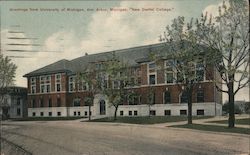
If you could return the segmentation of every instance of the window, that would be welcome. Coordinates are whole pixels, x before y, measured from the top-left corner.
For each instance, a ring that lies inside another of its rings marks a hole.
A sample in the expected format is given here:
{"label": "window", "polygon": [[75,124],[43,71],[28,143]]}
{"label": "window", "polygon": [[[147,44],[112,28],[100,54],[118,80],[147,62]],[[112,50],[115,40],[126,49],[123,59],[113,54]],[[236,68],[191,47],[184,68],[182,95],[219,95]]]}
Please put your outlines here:
{"label": "window", "polygon": [[79,112],[78,110],[78,116],[82,115],[81,114],[80,110]]}
{"label": "window", "polygon": [[188,95],[186,91],[184,91],[183,93],[182,91],[181,98],[181,103],[187,103],[188,101]]}
{"label": "window", "polygon": [[44,103],[42,97],[40,100],[40,107],[44,107]]}
{"label": "window", "polygon": [[17,116],[20,116],[21,114],[21,109],[19,108],[17,108]]}
{"label": "window", "polygon": [[91,110],[89,113],[90,117],[92,114]]}
{"label": "window", "polygon": [[164,94],[164,98],[165,104],[167,104],[171,103],[171,93],[168,91],[167,90]]}
{"label": "window", "polygon": [[96,67],[96,70],[100,70],[104,67],[103,66],[101,63],[97,63],[95,67]]}
{"label": "window", "polygon": [[171,114],[171,110],[165,110],[164,112],[165,116],[170,116]]}
{"label": "window", "polygon": [[69,90],[70,92],[75,91],[75,77],[73,76],[72,75],[69,79]]}
{"label": "window", "polygon": [[169,61],[165,61],[165,83],[173,83],[174,81],[174,71],[173,73],[174,67],[173,69],[174,65],[174,61],[172,60],[167,60]]}
{"label": "window", "polygon": [[56,85],[56,91],[59,92],[61,91],[61,85],[62,84],[58,83]]}
{"label": "window", "polygon": [[49,112],[49,116],[52,116],[52,112]]}
{"label": "window", "polygon": [[154,63],[150,63],[148,66],[149,69],[155,69],[156,68],[156,64],[153,62]]}
{"label": "window", "polygon": [[49,75],[45,76],[40,76],[40,92],[43,93],[47,93],[51,92],[51,76]]}
{"label": "window", "polygon": [[140,86],[141,84],[141,77],[138,77],[137,80],[137,85]]}
{"label": "window", "polygon": [[78,88],[78,91],[85,91],[89,89],[88,84],[87,82],[81,80],[81,82],[80,80],[77,84]]}
{"label": "window", "polygon": [[183,73],[177,72],[177,81],[178,83],[182,83],[184,80],[184,78],[182,74]]}
{"label": "window", "polygon": [[31,94],[35,94],[36,92],[36,79],[37,78],[33,77],[31,79]]}
{"label": "window", "polygon": [[57,112],[57,116],[61,116],[61,112]]}
{"label": "window", "polygon": [[138,95],[130,95],[129,97],[128,95],[128,99],[127,97],[129,105],[136,105],[140,104],[140,99],[142,98]]}
{"label": "window", "polygon": [[59,96],[57,99],[57,107],[61,107],[61,98]]}
{"label": "window", "polygon": [[77,111],[74,111],[74,115],[75,117],[77,113],[75,112]]}
{"label": "window", "polygon": [[46,87],[46,91],[47,93],[51,91],[50,84],[47,84]]}
{"label": "window", "polygon": [[203,102],[204,102],[204,91],[202,90],[198,90],[197,93],[197,101],[198,103]]}
{"label": "window", "polygon": [[198,109],[197,111],[197,115],[204,115],[204,109]]}
{"label": "window", "polygon": [[41,85],[41,89],[40,87],[41,91],[41,93],[44,93],[45,91],[45,85]]}
{"label": "window", "polygon": [[116,80],[114,81],[113,82],[113,89],[119,89],[120,87],[120,81]]}
{"label": "window", "polygon": [[150,110],[150,115],[155,116],[156,115],[156,111],[154,110]]}
{"label": "window", "polygon": [[154,92],[150,92],[148,95],[148,103],[151,104],[155,104],[156,103],[155,99],[156,101],[156,96]]}
{"label": "window", "polygon": [[203,63],[200,63],[196,64],[196,75],[197,81],[203,81],[204,79],[204,64]]}
{"label": "window", "polygon": [[174,76],[173,72],[167,72],[165,75],[165,82],[168,83],[173,83],[174,81]]}
{"label": "window", "polygon": [[180,115],[187,115],[187,110],[180,110]]}
{"label": "window", "polygon": [[19,107],[20,104],[20,100],[22,99],[18,98],[17,99],[17,104]]}
{"label": "window", "polygon": [[35,108],[36,106],[36,100],[34,99],[32,99],[32,107]]}
{"label": "window", "polygon": [[155,75],[149,75],[149,84],[152,85],[156,84],[156,80]]}
{"label": "window", "polygon": [[40,112],[40,116],[44,116],[44,113],[42,112]]}
{"label": "window", "polygon": [[132,116],[132,111],[129,111],[129,116]]}
{"label": "window", "polygon": [[87,111],[85,111],[85,116],[87,116]]}
{"label": "window", "polygon": [[77,98],[73,100],[73,106],[80,106],[80,103],[81,99],[79,98]]}
{"label": "window", "polygon": [[36,116],[36,113],[34,112],[33,111],[32,116]]}
{"label": "window", "polygon": [[137,116],[138,114],[138,112],[136,111],[134,111],[134,116]]}
{"label": "window", "polygon": [[50,97],[48,101],[48,106],[51,107],[52,107],[52,99]]}
{"label": "window", "polygon": [[56,92],[60,92],[61,90],[61,74],[56,74],[55,77],[55,82],[56,90],[55,88]]}
{"label": "window", "polygon": [[120,116],[123,116],[124,114],[124,112],[122,111],[120,111]]}

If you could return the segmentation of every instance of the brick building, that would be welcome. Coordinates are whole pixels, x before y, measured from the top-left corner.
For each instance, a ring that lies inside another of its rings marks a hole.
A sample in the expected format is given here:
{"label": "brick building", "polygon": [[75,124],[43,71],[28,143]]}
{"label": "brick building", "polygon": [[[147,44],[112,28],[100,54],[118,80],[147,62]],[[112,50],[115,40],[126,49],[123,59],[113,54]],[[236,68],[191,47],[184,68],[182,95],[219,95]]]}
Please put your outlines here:
{"label": "brick building", "polygon": [[1,100],[2,103],[1,104],[0,112],[2,119],[13,118],[20,118],[27,117],[27,88],[14,86],[13,86],[0,90]]}
{"label": "brick building", "polygon": [[[155,45],[150,45],[125,49],[115,51],[117,56],[123,61],[129,64],[133,72],[132,78],[134,81],[135,85],[129,88],[138,94],[138,96],[118,107],[118,116],[144,116],[149,114],[162,116],[165,115],[187,115],[187,98],[180,84],[177,84],[173,77],[176,77],[176,74],[166,69],[162,70],[156,68],[165,68],[169,67],[166,62],[170,60],[160,60],[156,63],[149,60],[149,56],[151,53],[158,54],[163,52],[167,52],[165,44],[153,44]],[[61,60],[29,73],[23,76],[27,77],[28,85],[28,117],[36,116],[40,117],[47,116],[89,116],[88,107],[84,104],[84,99],[89,93],[87,84],[82,81],[81,85],[78,85],[76,81],[76,74],[85,70],[87,66],[92,65],[99,69],[106,60],[112,55],[113,51],[102,53],[87,55],[71,60]],[[217,91],[213,79],[219,77],[211,66],[208,71],[198,69],[200,64],[196,64],[196,74],[200,74],[201,78],[199,83],[195,88],[193,95],[193,115],[221,115],[222,94]],[[101,94],[95,94],[94,103],[91,109],[92,116],[113,116],[114,108],[109,106],[108,102],[105,96]],[[154,103],[149,110],[147,103],[147,96],[150,88],[154,90]]]}

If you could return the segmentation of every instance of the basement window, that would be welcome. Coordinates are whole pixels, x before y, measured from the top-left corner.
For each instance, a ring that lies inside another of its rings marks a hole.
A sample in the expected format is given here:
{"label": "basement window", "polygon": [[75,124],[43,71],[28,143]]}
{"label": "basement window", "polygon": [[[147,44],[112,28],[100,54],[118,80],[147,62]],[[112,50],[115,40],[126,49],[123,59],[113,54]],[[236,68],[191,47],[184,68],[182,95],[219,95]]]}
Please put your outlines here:
{"label": "basement window", "polygon": [[156,115],[156,111],[154,110],[150,110],[150,115],[155,116]]}
{"label": "basement window", "polygon": [[164,112],[165,116],[170,116],[171,114],[171,110],[165,110]]}
{"label": "basement window", "polygon": [[197,111],[197,115],[202,115],[203,117],[204,113],[204,109],[198,109]]}
{"label": "basement window", "polygon": [[180,115],[187,115],[187,110],[180,110]]}

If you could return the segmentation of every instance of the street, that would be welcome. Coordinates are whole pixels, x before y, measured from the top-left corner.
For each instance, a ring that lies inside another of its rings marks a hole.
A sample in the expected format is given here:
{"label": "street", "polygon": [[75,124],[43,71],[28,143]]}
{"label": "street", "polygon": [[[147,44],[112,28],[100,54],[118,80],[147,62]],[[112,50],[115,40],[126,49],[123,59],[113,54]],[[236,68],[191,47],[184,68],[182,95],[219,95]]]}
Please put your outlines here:
{"label": "street", "polygon": [[113,124],[105,123],[84,122],[74,121],[60,121],[41,122],[2,122],[2,137],[22,147],[35,155],[94,155],[165,155],[182,155],[209,154],[213,155],[217,154],[221,155],[226,154],[249,154],[249,135],[206,132],[184,129],[180,129],[168,127],[158,127],[147,125],[134,125],[114,123]]}

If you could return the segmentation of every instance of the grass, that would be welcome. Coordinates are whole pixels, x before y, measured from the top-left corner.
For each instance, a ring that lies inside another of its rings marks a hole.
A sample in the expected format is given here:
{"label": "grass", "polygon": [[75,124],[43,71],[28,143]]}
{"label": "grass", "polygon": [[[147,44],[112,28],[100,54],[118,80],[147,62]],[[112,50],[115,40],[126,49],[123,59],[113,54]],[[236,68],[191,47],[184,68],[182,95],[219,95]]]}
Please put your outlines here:
{"label": "grass", "polygon": [[193,124],[187,124],[183,125],[175,125],[170,127],[181,128],[183,128],[192,129],[205,131],[222,132],[235,133],[246,134],[250,134],[250,129],[248,128],[240,128],[236,127],[234,128],[230,128],[223,126],[209,125]]}
{"label": "grass", "polygon": [[[115,122],[113,117],[107,117],[99,119],[91,120],[91,122],[105,122],[122,123],[139,124],[152,124],[163,123],[172,122],[187,121],[187,116],[150,116],[152,117],[144,116],[136,117],[117,117],[117,119]],[[211,118],[211,116],[198,116],[200,117],[194,116],[193,119],[204,119]]]}
{"label": "grass", "polygon": [[66,120],[76,120],[82,118],[86,118],[84,117],[28,117],[26,118],[20,118],[12,119],[10,120],[17,121],[51,121]]}
{"label": "grass", "polygon": [[[244,125],[250,125],[250,118],[244,118],[242,119],[237,119],[235,120],[235,124]],[[208,123],[215,123],[224,124],[228,124],[228,120],[221,120],[219,121],[208,121]]]}

